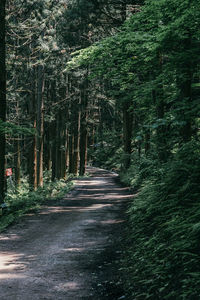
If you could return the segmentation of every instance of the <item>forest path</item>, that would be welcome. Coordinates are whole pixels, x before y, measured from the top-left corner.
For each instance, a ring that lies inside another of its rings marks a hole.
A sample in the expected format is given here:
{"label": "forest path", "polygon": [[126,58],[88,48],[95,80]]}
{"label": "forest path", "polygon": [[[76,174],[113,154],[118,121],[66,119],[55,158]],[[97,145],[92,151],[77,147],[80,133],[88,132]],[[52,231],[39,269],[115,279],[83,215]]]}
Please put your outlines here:
{"label": "forest path", "polygon": [[69,300],[84,299],[98,300],[103,299],[115,300],[121,298],[122,294],[116,287],[116,283],[120,280],[116,272],[117,263],[114,261],[119,258],[124,228],[124,211],[127,203],[132,197],[128,189],[120,186],[116,181],[117,175],[97,168],[89,168],[91,177],[77,180],[73,191],[61,200],[53,201],[48,201],[47,205],[41,209],[37,215],[29,215],[23,218],[19,223],[12,226],[0,235],[0,300],[18,300],[65,299]]}

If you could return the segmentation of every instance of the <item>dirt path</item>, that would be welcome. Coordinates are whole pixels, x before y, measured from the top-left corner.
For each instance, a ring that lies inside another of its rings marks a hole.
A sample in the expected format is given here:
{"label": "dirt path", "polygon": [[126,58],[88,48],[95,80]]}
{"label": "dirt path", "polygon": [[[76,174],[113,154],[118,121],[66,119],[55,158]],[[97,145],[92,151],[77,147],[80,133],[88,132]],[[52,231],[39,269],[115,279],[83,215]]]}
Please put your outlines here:
{"label": "dirt path", "polygon": [[119,258],[121,241],[124,225],[124,206],[131,196],[127,188],[123,188],[116,183],[116,175],[99,169],[90,168],[92,176],[88,178],[77,180],[75,189],[63,199],[55,202],[50,201],[37,215],[26,216],[21,222],[11,227],[7,231],[0,235],[0,300],[14,299],[19,300],[27,300],[32,299],[36,300],[47,299],[57,300],[62,299],[74,300],[79,299],[108,299],[112,300],[123,299],[123,292],[116,288],[119,280],[117,273],[115,260]]}

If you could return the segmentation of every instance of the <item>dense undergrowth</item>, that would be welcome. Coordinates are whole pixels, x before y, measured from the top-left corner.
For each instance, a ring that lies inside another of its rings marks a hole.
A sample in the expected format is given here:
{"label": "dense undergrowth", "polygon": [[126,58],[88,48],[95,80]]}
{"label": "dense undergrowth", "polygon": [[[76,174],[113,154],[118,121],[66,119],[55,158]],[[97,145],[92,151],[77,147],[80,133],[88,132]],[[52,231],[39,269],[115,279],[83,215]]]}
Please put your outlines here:
{"label": "dense undergrowth", "polygon": [[147,299],[194,300],[200,299],[200,204],[199,200],[200,190],[199,180],[200,176],[200,145],[196,142],[191,142],[183,145],[166,163],[160,163],[147,157],[141,157],[140,159],[133,155],[131,167],[125,172],[121,172],[121,180],[126,184],[130,186],[137,192],[129,208],[128,214],[129,218],[129,231],[127,241],[127,248],[122,263],[122,268],[128,299],[141,300]]}
{"label": "dense undergrowth", "polygon": [[5,201],[6,207],[3,211],[0,216],[0,231],[4,230],[4,229],[24,215],[29,212],[36,212],[43,203],[44,205],[46,200],[53,200],[61,198],[72,188],[72,181],[58,180],[53,182],[48,179],[48,176],[46,176],[44,182],[44,188],[39,188],[35,191],[30,191],[29,185],[25,179],[21,184],[19,189],[15,189],[13,182],[8,182],[8,192]]}

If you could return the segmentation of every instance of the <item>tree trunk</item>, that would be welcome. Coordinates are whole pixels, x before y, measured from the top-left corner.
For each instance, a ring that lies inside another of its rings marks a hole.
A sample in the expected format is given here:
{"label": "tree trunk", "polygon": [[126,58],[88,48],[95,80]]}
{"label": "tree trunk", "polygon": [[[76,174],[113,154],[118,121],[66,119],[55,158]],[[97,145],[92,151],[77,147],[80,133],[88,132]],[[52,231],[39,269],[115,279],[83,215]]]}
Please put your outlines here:
{"label": "tree trunk", "polygon": [[66,163],[67,156],[66,153],[66,131],[65,129],[63,136],[63,145],[61,151],[61,178],[64,179],[66,178],[66,166],[67,168]]}
{"label": "tree trunk", "polygon": [[61,146],[60,150],[61,154],[60,153],[61,157],[60,162],[61,163],[60,168],[60,177],[64,179],[66,178],[66,158],[67,140],[66,123],[66,115],[64,110],[62,113],[61,131]]}
{"label": "tree trunk", "polygon": [[56,178],[56,151],[57,147],[56,142],[57,144],[56,133],[56,123],[55,121],[53,122],[52,123],[51,131],[52,135],[52,146],[51,151],[52,151],[51,155],[52,159],[52,174],[51,178],[53,182]]}
{"label": "tree trunk", "polygon": [[38,156],[37,163],[37,182],[38,186],[43,187],[43,157],[44,137],[44,101],[43,97],[44,89],[44,68],[41,64],[38,67],[38,74],[37,78],[38,82],[37,91],[37,152]]}
{"label": "tree trunk", "polygon": [[[65,178],[66,170],[66,149],[65,151],[66,143],[66,127],[67,111],[66,107],[64,108],[60,108],[56,118],[57,130],[57,135],[56,133],[57,139],[57,144],[56,155],[57,159],[56,160],[56,175],[57,179]],[[66,88],[61,88],[59,92],[59,97],[62,101],[66,98],[67,90]]]}
{"label": "tree trunk", "polygon": [[131,147],[132,138],[133,120],[133,116],[131,111],[130,113],[131,102],[127,102],[123,104],[123,133],[124,149],[125,157],[123,166],[125,170],[129,168],[130,167],[131,159],[132,145]]}
{"label": "tree trunk", "polygon": [[71,130],[71,129],[70,127],[69,140],[69,167],[68,171],[71,175],[73,172],[73,161],[74,145],[74,138],[73,134]]}
{"label": "tree trunk", "polygon": [[20,146],[19,135],[15,141],[15,155],[14,159],[15,171],[15,183],[18,188],[20,184],[20,171],[21,159]]}
{"label": "tree trunk", "polygon": [[66,133],[66,141],[65,145],[66,151],[66,168],[68,171],[69,165],[69,132],[67,128]]}
{"label": "tree trunk", "polygon": [[61,177],[61,153],[60,149],[61,147],[61,116],[62,118],[61,113],[60,111],[56,116],[56,178],[59,180]]}
{"label": "tree trunk", "polygon": [[83,86],[81,90],[81,106],[80,125],[80,145],[79,149],[80,155],[80,160],[79,175],[82,176],[85,174],[85,170],[87,162],[87,121],[88,113],[87,109],[88,101],[88,81],[86,80],[83,84]]}
{"label": "tree trunk", "polygon": [[71,109],[70,124],[70,130],[69,145],[70,149],[69,150],[69,173],[76,175],[78,174],[78,170],[79,150],[79,140],[80,120],[79,103],[79,99],[77,96],[77,99],[74,99],[72,105]]}
{"label": "tree trunk", "polygon": [[78,174],[78,170],[79,156],[79,137],[80,121],[80,115],[78,110],[78,115],[76,112],[75,121],[76,121],[74,125],[75,125],[74,128],[74,146],[73,163],[73,169],[72,173],[76,175]]}
{"label": "tree trunk", "polygon": [[[5,46],[5,8],[6,2],[5,0],[1,0],[0,3],[0,29],[1,27],[0,34],[0,121],[6,122],[6,66],[5,59],[6,55]],[[5,158],[6,144],[5,133],[2,131],[0,131],[0,203],[4,201],[5,193]]]}
{"label": "tree trunk", "polygon": [[47,123],[47,128],[45,132],[45,136],[44,151],[44,165],[46,170],[49,171],[51,170],[51,141],[50,143],[51,133],[50,135],[51,128],[49,123]]}
{"label": "tree trunk", "polygon": [[[31,139],[31,143],[29,157],[29,180],[30,188],[36,190],[37,188],[37,143],[37,133],[36,133],[35,133],[33,137]],[[31,73],[31,79],[32,77],[31,86],[31,93],[30,110],[31,120],[34,128],[36,132],[36,94],[35,71],[34,68]]]}

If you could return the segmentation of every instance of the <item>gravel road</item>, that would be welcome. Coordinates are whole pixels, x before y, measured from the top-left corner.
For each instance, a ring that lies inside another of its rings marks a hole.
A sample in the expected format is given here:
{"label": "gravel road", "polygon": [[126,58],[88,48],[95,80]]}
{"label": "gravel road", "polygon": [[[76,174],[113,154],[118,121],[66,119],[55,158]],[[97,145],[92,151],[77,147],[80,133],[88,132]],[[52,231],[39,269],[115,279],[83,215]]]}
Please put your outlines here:
{"label": "gravel road", "polygon": [[117,182],[117,175],[97,168],[89,168],[91,176],[83,179],[76,180],[74,190],[61,200],[47,202],[45,206],[36,214],[30,214],[24,217],[19,223],[12,226],[0,235],[0,300],[39,300],[46,299],[59,300],[63,299],[72,300],[81,299],[102,300],[108,299],[112,300],[125,299],[120,284],[120,279],[117,269],[117,261],[120,257],[121,246],[125,224],[124,209],[132,196],[127,188],[120,186]]}

